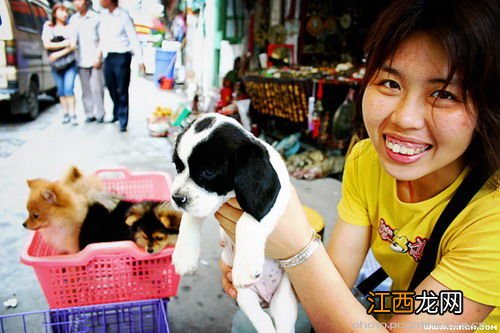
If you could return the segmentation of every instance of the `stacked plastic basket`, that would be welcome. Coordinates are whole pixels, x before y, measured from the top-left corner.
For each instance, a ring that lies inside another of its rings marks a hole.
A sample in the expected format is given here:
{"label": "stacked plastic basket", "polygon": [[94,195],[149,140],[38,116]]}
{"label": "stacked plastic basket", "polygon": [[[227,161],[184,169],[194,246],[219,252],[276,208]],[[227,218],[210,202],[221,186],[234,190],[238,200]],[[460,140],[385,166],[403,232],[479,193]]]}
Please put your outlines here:
{"label": "stacked plastic basket", "polygon": [[[51,310],[4,316],[0,316],[0,332],[7,332],[35,332],[84,332],[168,332],[166,305],[166,298],[176,295],[180,279],[171,262],[172,248],[167,248],[156,254],[150,254],[140,249],[130,241],[91,244],[77,254],[67,255],[55,255],[54,249],[47,245],[39,233],[35,232],[31,236],[28,245],[21,257],[21,262],[34,268],[38,280]],[[158,172],[131,173],[127,170],[122,168],[96,171],[108,190],[121,195],[132,201],[152,200],[157,201],[170,200],[171,177],[167,174]],[[37,326],[35,317],[39,319],[38,329],[30,330],[26,322],[31,322],[31,326]],[[19,326],[12,323],[18,321]]]}
{"label": "stacked plastic basket", "polygon": [[127,333],[169,333],[167,314],[167,300],[161,299],[148,300],[75,307],[63,309],[56,309],[15,314],[0,316],[0,332],[11,333],[39,333],[43,332],[62,333],[110,333],[114,332]]}

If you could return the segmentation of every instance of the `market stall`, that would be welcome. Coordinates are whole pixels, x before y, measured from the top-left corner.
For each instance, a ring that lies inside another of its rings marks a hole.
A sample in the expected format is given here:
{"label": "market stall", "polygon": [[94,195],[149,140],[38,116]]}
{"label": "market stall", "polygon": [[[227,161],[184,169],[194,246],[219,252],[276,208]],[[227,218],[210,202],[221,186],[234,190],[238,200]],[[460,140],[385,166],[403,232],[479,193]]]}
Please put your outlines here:
{"label": "market stall", "polygon": [[333,135],[333,122],[336,111],[348,97],[352,102],[352,89],[356,89],[365,69],[356,68],[351,65],[342,64],[332,68],[325,68],[303,67],[276,69],[272,68],[259,72],[249,73],[242,78],[251,101],[254,122],[262,129],[277,136],[290,134],[297,131],[304,133],[312,139],[314,143],[325,145]]}

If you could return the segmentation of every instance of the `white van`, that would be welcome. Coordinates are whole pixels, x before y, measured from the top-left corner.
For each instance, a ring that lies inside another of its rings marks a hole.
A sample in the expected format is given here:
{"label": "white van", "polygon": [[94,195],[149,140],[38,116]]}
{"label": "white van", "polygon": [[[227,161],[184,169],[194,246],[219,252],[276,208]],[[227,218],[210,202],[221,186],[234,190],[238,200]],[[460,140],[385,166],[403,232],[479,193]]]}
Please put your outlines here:
{"label": "white van", "polygon": [[56,92],[56,85],[52,75],[47,55],[43,47],[41,39],[41,30],[44,22],[50,18],[50,6],[46,0],[0,0],[0,100],[9,100],[11,105],[11,113],[16,114],[25,114],[31,119],[35,119],[39,112],[38,93],[47,92],[54,96]]}

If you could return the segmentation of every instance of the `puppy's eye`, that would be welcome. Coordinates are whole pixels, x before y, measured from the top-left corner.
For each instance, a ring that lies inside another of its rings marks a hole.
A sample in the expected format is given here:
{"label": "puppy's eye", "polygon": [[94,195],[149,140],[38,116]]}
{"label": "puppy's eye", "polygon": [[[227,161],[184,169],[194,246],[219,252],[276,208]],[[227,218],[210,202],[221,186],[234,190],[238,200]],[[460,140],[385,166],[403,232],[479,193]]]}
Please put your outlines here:
{"label": "puppy's eye", "polygon": [[155,237],[154,237],[156,241],[162,241],[166,238],[161,236],[157,236]]}
{"label": "puppy's eye", "polygon": [[38,219],[40,217],[38,213],[32,213],[32,217],[35,219]]}
{"label": "puppy's eye", "polygon": [[211,177],[215,176],[215,171],[211,169],[206,169],[201,171],[201,176],[205,178],[213,178]]}

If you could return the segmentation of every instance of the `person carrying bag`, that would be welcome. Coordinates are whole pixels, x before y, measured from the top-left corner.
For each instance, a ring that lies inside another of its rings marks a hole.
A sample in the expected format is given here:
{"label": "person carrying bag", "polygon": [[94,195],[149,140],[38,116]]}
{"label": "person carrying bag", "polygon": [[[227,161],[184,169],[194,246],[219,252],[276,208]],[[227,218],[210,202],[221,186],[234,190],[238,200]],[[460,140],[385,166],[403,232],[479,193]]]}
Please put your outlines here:
{"label": "person carrying bag", "polygon": [[74,91],[74,84],[77,73],[76,58],[75,49],[76,51],[76,37],[71,27],[67,24],[68,18],[68,13],[67,8],[62,4],[58,3],[53,6],[51,20],[46,22],[43,27],[42,34],[42,39],[44,47],[47,51],[50,64],[52,69],[52,73],[57,85],[57,90],[60,102],[64,111],[62,123],[66,124],[71,122],[72,125],[78,125],[76,114]]}
{"label": "person carrying bag", "polygon": [[[67,53],[50,62],[51,67],[58,72],[63,72],[67,69],[74,65],[76,61],[76,56],[75,51],[71,51],[71,47],[64,47],[59,50],[53,51],[48,51],[49,56],[57,52],[63,51]],[[58,43],[63,42],[66,40],[64,37],[59,35],[60,36],[54,36],[51,40],[52,43]]]}

